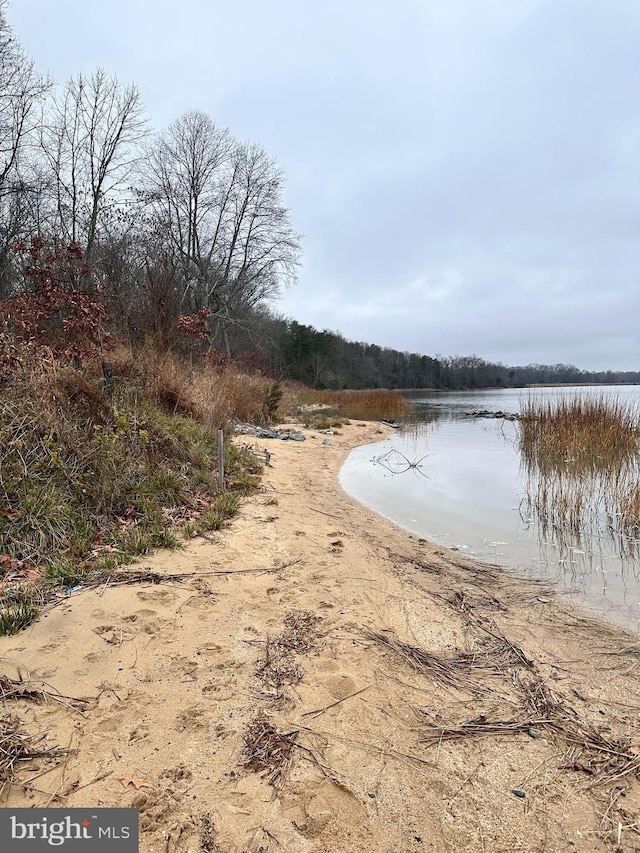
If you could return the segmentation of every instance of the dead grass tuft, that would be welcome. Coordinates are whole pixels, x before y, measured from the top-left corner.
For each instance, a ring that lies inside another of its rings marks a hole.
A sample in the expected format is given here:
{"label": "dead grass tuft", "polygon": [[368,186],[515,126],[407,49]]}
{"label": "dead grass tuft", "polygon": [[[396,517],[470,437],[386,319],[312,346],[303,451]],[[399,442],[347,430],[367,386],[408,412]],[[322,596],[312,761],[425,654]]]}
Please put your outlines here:
{"label": "dead grass tuft", "polygon": [[257,663],[256,676],[264,684],[274,688],[279,688],[287,684],[296,684],[300,682],[305,674],[301,666],[294,661],[290,654],[276,642],[267,639],[264,658]]}
{"label": "dead grass tuft", "polygon": [[316,647],[318,636],[317,626],[323,618],[310,611],[291,611],[284,616],[284,629],[275,641],[279,647],[288,651],[303,654],[312,650]]}
{"label": "dead grass tuft", "polygon": [[523,404],[519,421],[520,434],[519,439],[520,450],[527,467],[545,473],[564,472],[569,471],[579,474],[602,470],[615,471],[637,458],[640,439],[640,423],[638,413],[634,405],[614,397],[601,395],[572,398],[560,398],[555,400],[529,399]]}
{"label": "dead grass tuft", "polygon": [[200,850],[204,853],[216,853],[219,849],[216,843],[216,831],[213,819],[210,813],[206,813],[201,817],[200,836]]}
{"label": "dead grass tuft", "polygon": [[[285,614],[283,631],[273,639],[268,638],[265,644],[265,655],[257,664],[256,675],[262,683],[277,690],[287,684],[298,684],[304,676],[304,669],[294,660],[294,655],[305,654],[316,648],[319,635],[316,627],[323,618],[309,611],[293,611]],[[275,698],[282,698],[278,691]]]}
{"label": "dead grass tuft", "polygon": [[527,482],[521,512],[524,517],[538,519],[543,537],[551,536],[562,544],[562,535],[565,530],[579,536],[585,532],[601,533],[613,539],[622,556],[635,547],[627,535],[640,529],[640,415],[634,403],[602,395],[546,400],[530,399],[524,403],[518,425],[518,445]]}
{"label": "dead grass tuft", "polygon": [[34,748],[45,739],[46,734],[35,738],[25,732],[18,717],[8,714],[0,717],[0,794],[7,784],[15,783],[19,767],[35,759],[53,760],[68,756],[73,751],[51,747],[39,749]]}
{"label": "dead grass tuft", "polygon": [[261,715],[250,722],[244,736],[244,745],[243,752],[245,756],[244,766],[253,771],[262,773],[264,778],[268,778],[269,784],[277,788],[281,788],[284,782],[293,757],[293,752],[299,732],[295,731],[286,733],[278,731],[265,716]]}

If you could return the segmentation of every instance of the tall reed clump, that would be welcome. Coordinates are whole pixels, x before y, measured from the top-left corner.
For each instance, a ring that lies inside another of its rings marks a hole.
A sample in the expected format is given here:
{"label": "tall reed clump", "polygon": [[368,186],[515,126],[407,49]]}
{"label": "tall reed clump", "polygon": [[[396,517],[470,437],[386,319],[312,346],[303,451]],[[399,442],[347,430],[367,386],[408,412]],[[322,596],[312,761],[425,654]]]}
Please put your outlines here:
{"label": "tall reed clump", "polygon": [[637,459],[640,445],[640,421],[637,409],[632,403],[613,397],[599,396],[564,397],[549,401],[531,398],[522,405],[519,423],[519,447],[525,464],[540,472],[572,472],[578,474],[593,472],[615,473]]}
{"label": "tall reed clump", "polygon": [[637,408],[632,402],[604,395],[549,400],[529,399],[521,407],[518,440],[523,469],[527,478],[523,506],[524,514],[537,517],[542,529],[569,530],[576,534],[589,530],[593,532],[623,533],[640,526],[640,418]]}
{"label": "tall reed clump", "polygon": [[310,397],[314,403],[325,405],[338,409],[340,414],[350,418],[368,420],[391,419],[398,421],[402,420],[411,412],[411,407],[400,393],[386,389],[374,389],[370,390],[347,390],[343,391],[313,390]]}

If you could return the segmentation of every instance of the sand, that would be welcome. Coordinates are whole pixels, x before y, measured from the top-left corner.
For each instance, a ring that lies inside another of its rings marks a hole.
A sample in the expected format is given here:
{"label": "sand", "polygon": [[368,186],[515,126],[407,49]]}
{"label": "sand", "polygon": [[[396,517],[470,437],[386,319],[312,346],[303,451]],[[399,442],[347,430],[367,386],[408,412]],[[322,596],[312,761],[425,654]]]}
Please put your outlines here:
{"label": "sand", "polygon": [[[140,809],[141,853],[188,851],[319,853],[405,853],[409,851],[640,851],[640,732],[640,647],[636,638],[557,599],[544,585],[518,579],[496,568],[473,563],[407,533],[355,502],[341,490],[337,474],[350,448],[386,436],[386,426],[351,423],[326,445],[308,429],[305,443],[237,438],[271,455],[259,491],[244,500],[240,515],[222,532],[187,542],[183,550],[151,554],[139,564],[160,574],[193,573],[184,578],[80,590],[18,635],[0,638],[1,671],[82,701],[8,702],[5,710],[18,713],[26,730],[73,752],[53,768],[44,761],[19,769],[20,784],[4,785],[2,806],[134,806]],[[526,724],[506,733],[446,740],[441,728],[488,720]],[[618,752],[580,747],[593,730],[620,746]],[[561,718],[575,736],[572,742],[552,723]],[[525,708],[527,695],[538,711]]]}

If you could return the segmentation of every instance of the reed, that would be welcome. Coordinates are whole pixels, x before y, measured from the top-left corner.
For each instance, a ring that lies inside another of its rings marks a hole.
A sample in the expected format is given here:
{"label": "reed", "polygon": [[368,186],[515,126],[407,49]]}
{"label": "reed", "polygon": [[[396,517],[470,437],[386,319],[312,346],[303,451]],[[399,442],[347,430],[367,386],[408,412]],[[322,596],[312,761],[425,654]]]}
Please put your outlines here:
{"label": "reed", "polygon": [[[640,418],[636,405],[615,397],[599,395],[551,400],[528,399],[522,406],[517,440],[526,484],[521,512],[524,517],[537,519],[543,533],[562,535],[566,530],[578,536],[586,532],[615,536],[631,532],[640,526]],[[618,544],[625,547],[621,539]]]}
{"label": "reed", "polygon": [[573,473],[604,472],[611,474],[622,469],[638,457],[640,441],[640,420],[636,405],[618,398],[599,395],[546,401],[532,398],[522,404],[519,422],[519,445],[523,460],[533,470],[552,473],[569,471]]}
{"label": "reed", "polygon": [[622,528],[636,534],[640,531],[640,478],[627,484],[626,488],[622,489],[618,497],[618,519]]}
{"label": "reed", "polygon": [[397,392],[386,389],[373,389],[369,390],[347,390],[341,391],[315,390],[310,393],[313,402],[338,410],[340,414],[350,418],[366,420],[392,419],[398,421],[402,420],[410,413],[411,408],[403,396]]}

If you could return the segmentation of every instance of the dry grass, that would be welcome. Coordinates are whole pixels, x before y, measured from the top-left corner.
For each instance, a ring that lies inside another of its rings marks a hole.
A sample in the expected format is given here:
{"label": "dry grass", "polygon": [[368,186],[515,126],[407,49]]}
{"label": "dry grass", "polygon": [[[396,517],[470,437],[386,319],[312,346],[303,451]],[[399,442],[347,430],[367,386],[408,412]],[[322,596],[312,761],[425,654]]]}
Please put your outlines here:
{"label": "dry grass", "polygon": [[264,715],[260,715],[248,724],[244,737],[244,747],[243,752],[245,756],[244,766],[253,771],[263,773],[263,778],[268,778],[269,784],[280,789],[284,783],[287,772],[291,764],[298,735],[298,730],[286,733],[278,731]]}
{"label": "dry grass", "polygon": [[316,626],[322,621],[322,617],[310,611],[291,611],[284,617],[284,630],[276,639],[277,645],[286,650],[300,654],[307,653],[316,647],[319,635]]}
{"label": "dry grass", "polygon": [[428,675],[442,685],[471,693],[477,696],[488,696],[495,693],[487,682],[487,676],[493,673],[498,673],[530,663],[521,650],[503,637],[488,637],[477,640],[474,649],[469,652],[457,652],[445,655],[432,653],[420,648],[400,641],[391,631],[381,634],[372,633],[366,635],[368,639],[381,646],[388,648],[407,662],[417,671]]}
{"label": "dry grass", "polygon": [[560,769],[581,771],[593,777],[594,783],[601,785],[611,784],[627,776],[640,777],[640,752],[630,739],[613,739],[607,738],[590,726],[572,718],[566,712],[560,720],[552,713],[543,716],[535,715],[505,719],[492,719],[485,716],[455,725],[428,725],[424,728],[421,741],[428,745],[435,745],[445,741],[484,737],[505,737],[536,732],[545,731],[563,744],[566,749]]}
{"label": "dry grass", "polygon": [[24,731],[18,717],[8,714],[0,717],[0,794],[6,785],[15,781],[19,767],[35,759],[53,760],[69,755],[71,751],[52,747],[37,749],[37,745],[45,739],[45,735],[35,738]]}
{"label": "dry grass", "polygon": [[150,346],[133,354],[121,349],[114,358],[114,374],[118,377],[126,377],[128,387],[137,387],[144,397],[154,401],[166,411],[192,417],[209,428],[228,428],[233,421],[238,421],[265,424],[269,421],[269,403],[274,384],[273,380],[263,376],[246,374],[233,365],[221,366],[211,357],[203,356],[195,363],[174,352],[160,352]]}
{"label": "dry grass", "polygon": [[[143,354],[134,362],[122,351],[114,355],[112,393],[106,394],[100,365],[86,364],[81,371],[54,361],[24,365],[0,387],[0,543],[0,634],[14,633],[29,624],[55,588],[79,586],[156,547],[180,547],[182,525],[193,535],[219,528],[238,511],[238,494],[255,487],[262,468],[257,458],[226,444],[224,493],[217,479],[218,448],[215,428],[235,418],[265,419],[274,396],[268,380],[243,376],[231,368],[190,373],[185,362],[171,356]],[[40,588],[40,602],[34,588]]]}
{"label": "dry grass", "polygon": [[529,399],[523,404],[519,421],[519,446],[527,470],[551,474],[558,472],[580,474],[606,471],[611,474],[636,461],[640,447],[640,420],[638,410],[632,403],[604,395],[550,400]]}
{"label": "dry grass", "polygon": [[316,627],[322,618],[309,611],[293,611],[285,615],[283,631],[273,639],[268,638],[265,644],[265,655],[256,665],[256,675],[263,684],[276,690],[275,698],[282,698],[279,689],[286,684],[298,684],[304,676],[304,671],[293,656],[307,653],[316,647],[319,635]]}
{"label": "dry grass", "polygon": [[310,392],[311,401],[317,404],[325,405],[337,410],[342,415],[353,419],[370,420],[391,419],[401,422],[409,413],[411,408],[402,395],[397,392],[384,389],[374,389],[359,391],[339,391],[315,390]]}
{"label": "dry grass", "polygon": [[640,525],[640,415],[633,403],[606,396],[584,397],[572,399],[563,398],[553,401],[529,400],[523,405],[519,426],[518,444],[527,481],[522,509],[523,516],[537,518],[544,535],[565,530],[577,534],[588,532],[609,535],[618,531],[631,532]]}
{"label": "dry grass", "polygon": [[216,853],[219,849],[216,843],[216,836],[217,834],[211,813],[206,813],[201,817],[200,834],[200,850],[204,853]]}
{"label": "dry grass", "polygon": [[621,488],[617,499],[618,505],[618,510],[617,514],[621,527],[633,533],[637,533],[640,528],[640,481],[632,481]]}

